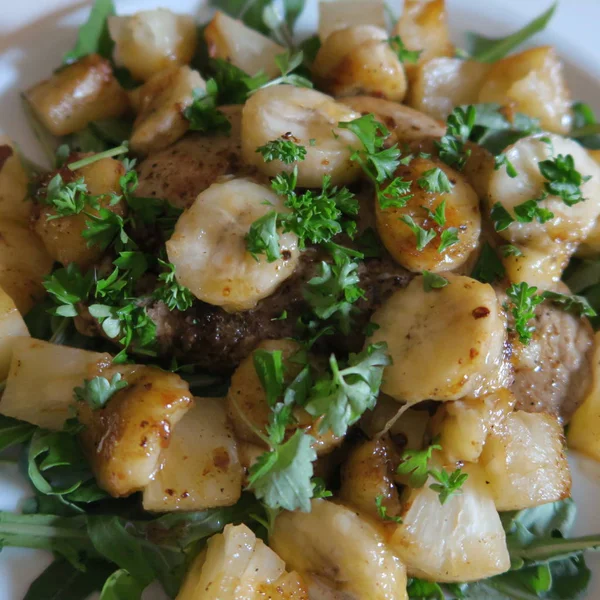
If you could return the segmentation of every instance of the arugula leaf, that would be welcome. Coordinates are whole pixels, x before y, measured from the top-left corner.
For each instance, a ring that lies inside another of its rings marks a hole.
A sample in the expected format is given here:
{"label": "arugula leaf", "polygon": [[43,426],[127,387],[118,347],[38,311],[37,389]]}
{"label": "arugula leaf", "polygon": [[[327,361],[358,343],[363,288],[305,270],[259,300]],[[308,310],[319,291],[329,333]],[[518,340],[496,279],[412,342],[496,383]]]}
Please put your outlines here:
{"label": "arugula leaf", "polygon": [[432,456],[433,450],[441,450],[441,446],[434,439],[432,443],[429,447],[422,450],[405,450],[401,456],[401,461],[396,470],[397,474],[407,475],[410,487],[415,488],[420,488],[424,486],[429,476],[429,462]]}
{"label": "arugula leaf", "polygon": [[262,349],[257,349],[252,353],[253,359],[254,367],[262,386],[265,391],[268,405],[272,408],[276,404],[278,399],[282,396],[284,387],[284,374],[283,354],[281,350],[269,351]]}
{"label": "arugula leaf", "polygon": [[422,275],[423,277],[423,284],[425,292],[429,292],[435,289],[441,289],[449,284],[449,280],[440,275],[427,271],[423,271]]}
{"label": "arugula leaf", "polygon": [[0,414],[0,452],[15,445],[21,444],[29,441],[37,428],[35,425]]}
{"label": "arugula leaf", "polygon": [[82,402],[86,402],[94,411],[104,407],[114,394],[128,386],[127,381],[123,380],[120,373],[115,373],[110,381],[104,377],[98,376],[90,380],[84,380],[84,386],[74,388],[74,395],[76,400]]}
{"label": "arugula leaf", "polygon": [[423,251],[426,246],[435,238],[437,234],[435,230],[431,229],[427,230],[416,224],[412,217],[409,215],[402,215],[400,218],[411,230],[415,234],[416,240],[416,247],[418,251]]}
{"label": "arugula leaf", "polygon": [[527,41],[536,34],[545,29],[552,18],[557,7],[557,3],[554,3],[550,8],[535,19],[517,31],[503,38],[492,39],[473,33],[467,33],[467,40],[470,54],[472,59],[481,62],[486,62],[490,63],[498,61]]}
{"label": "arugula leaf", "polygon": [[62,598],[72,600],[87,600],[93,592],[100,591],[107,578],[115,568],[109,564],[99,560],[90,560],[83,563],[85,570],[76,568],[66,560],[58,558],[53,561],[31,584],[23,600],[58,600]]}
{"label": "arugula leaf", "polygon": [[217,109],[218,84],[214,79],[208,79],[205,90],[199,89],[193,90],[193,100],[192,104],[185,108],[182,115],[189,121],[189,126],[190,130],[206,133],[218,132],[227,133],[231,132],[231,123],[224,113]]}
{"label": "arugula leaf", "polygon": [[384,494],[378,495],[375,499],[375,503],[377,511],[379,516],[382,521],[387,521],[394,522],[400,524],[402,523],[402,518],[398,516],[394,516],[388,515],[388,511],[387,507],[383,504],[384,498]]}
{"label": "arugula leaf", "polygon": [[333,253],[334,264],[329,264],[321,261],[321,273],[309,280],[306,287],[303,291],[304,297],[317,317],[323,320],[334,318],[341,331],[346,335],[350,333],[352,322],[352,314],[358,310],[354,305],[359,299],[364,298],[364,291],[359,287],[360,279],[358,273],[358,263],[354,262],[348,255],[338,251]]}
{"label": "arugula leaf", "polygon": [[504,278],[505,274],[505,268],[495,251],[489,243],[485,242],[482,248],[481,253],[471,274],[472,277],[483,283],[493,283]]}
{"label": "arugula leaf", "polygon": [[106,580],[101,593],[100,600],[140,600],[145,587],[140,584],[124,569],[120,569],[112,574]]}
{"label": "arugula leaf", "polygon": [[93,7],[86,23],[79,28],[77,41],[73,49],[64,55],[63,63],[70,64],[90,54],[96,53],[107,59],[111,59],[114,45],[108,29],[108,17],[116,14],[115,8],[113,0],[95,0]]}
{"label": "arugula leaf", "polygon": [[567,312],[571,312],[579,316],[595,317],[597,314],[585,297],[576,295],[571,295],[550,291],[544,291],[542,294],[544,300],[548,300],[557,305]]}
{"label": "arugula leaf", "polygon": [[175,264],[158,259],[158,263],[167,270],[162,273],[158,276],[158,286],[153,293],[153,297],[158,300],[164,302],[171,311],[175,310],[184,311],[189,309],[193,305],[195,298],[191,291],[176,280]]}
{"label": "arugula leaf", "polygon": [[365,411],[374,408],[381,383],[384,369],[390,362],[385,342],[370,345],[359,354],[350,354],[347,366],[341,370],[334,353],[329,360],[330,372],[318,379],[311,389],[305,408],[309,414],[315,417],[324,416],[319,429],[322,433],[330,429],[336,435],[341,436],[345,435],[349,427],[358,421]]}
{"label": "arugula leaf", "polygon": [[544,300],[543,296],[537,294],[537,287],[530,286],[525,282],[518,284],[513,284],[507,289],[506,293],[512,304],[511,312],[514,319],[514,325],[520,340],[522,344],[528,344],[536,327],[529,326],[529,321],[534,318],[536,307]]}
{"label": "arugula leaf", "polygon": [[310,500],[313,494],[313,486],[311,480],[313,473],[313,462],[318,458],[313,447],[314,439],[299,429],[285,443],[273,447],[270,452],[264,453],[250,469],[249,478],[249,488],[253,490],[257,498],[264,501],[269,508],[282,508],[288,510],[301,510],[305,512],[310,512]]}
{"label": "arugula leaf", "polygon": [[245,238],[247,251],[252,255],[255,260],[259,261],[259,255],[265,253],[268,262],[273,262],[281,258],[279,242],[279,235],[277,231],[277,226],[278,214],[275,210],[271,210],[263,216],[253,222]]}
{"label": "arugula leaf", "polygon": [[417,63],[423,50],[412,51],[407,48],[400,36],[393,36],[388,39],[388,43],[392,49],[397,55],[400,62],[404,63],[413,64]]}
{"label": "arugula leaf", "polygon": [[275,160],[281,161],[285,164],[291,164],[295,162],[304,160],[306,153],[306,148],[296,143],[291,139],[286,139],[284,135],[281,138],[270,141],[266,144],[257,148],[256,152],[262,154],[263,158],[266,162],[271,162]]}

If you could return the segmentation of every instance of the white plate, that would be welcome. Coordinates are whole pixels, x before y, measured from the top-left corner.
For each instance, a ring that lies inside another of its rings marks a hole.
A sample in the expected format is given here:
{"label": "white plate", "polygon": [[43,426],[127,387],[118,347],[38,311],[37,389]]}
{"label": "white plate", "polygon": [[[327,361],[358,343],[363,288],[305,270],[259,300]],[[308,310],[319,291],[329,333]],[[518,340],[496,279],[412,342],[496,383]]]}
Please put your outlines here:
{"label": "white plate", "polygon": [[[74,0],[1,0],[2,16],[0,23],[0,133],[6,133],[19,143],[28,156],[41,162],[43,157],[23,117],[19,101],[19,91],[47,76],[60,62],[62,56],[74,43],[76,26],[83,21],[89,8],[76,8],[83,4]],[[600,2],[596,0],[563,0],[551,25],[535,42],[552,44],[557,47],[567,65],[567,76],[576,98],[589,102],[600,111],[600,56],[597,24],[600,20]],[[474,30],[491,36],[502,35],[512,31],[547,8],[550,0],[448,0],[452,30],[459,42],[463,30]],[[52,560],[47,553],[8,548],[0,553],[0,600],[22,600],[29,584]],[[579,518],[575,533],[580,535],[600,532],[600,466],[586,459],[573,456],[573,496],[579,508]],[[0,510],[17,510],[20,500],[28,494],[27,486],[14,465],[0,462]],[[123,14],[146,8],[167,6],[174,11],[202,16],[204,0],[117,0],[118,11]],[[600,556],[589,554],[587,559],[596,576],[588,596],[590,600],[600,598]],[[308,8],[300,21],[303,30],[315,29],[317,0],[308,0]],[[162,596],[151,594],[155,599]]]}

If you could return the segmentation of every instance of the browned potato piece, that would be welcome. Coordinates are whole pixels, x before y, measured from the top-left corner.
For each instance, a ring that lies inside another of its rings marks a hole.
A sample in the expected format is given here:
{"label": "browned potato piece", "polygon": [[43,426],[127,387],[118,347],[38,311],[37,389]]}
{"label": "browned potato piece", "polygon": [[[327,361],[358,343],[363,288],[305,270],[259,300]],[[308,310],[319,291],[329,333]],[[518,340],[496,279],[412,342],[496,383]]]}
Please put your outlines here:
{"label": "browned potato piece", "polygon": [[[41,204],[33,222],[34,230],[40,237],[51,257],[65,266],[73,262],[83,268],[88,267],[102,256],[104,250],[97,246],[88,246],[87,240],[81,234],[86,228],[86,221],[90,220],[89,216],[83,213],[72,216],[48,219],[56,215],[55,208]],[[99,201],[102,207],[122,216],[125,214],[125,203],[121,201],[114,205],[110,204],[111,200],[110,193],[120,193],[120,177],[125,174],[125,169],[121,161],[111,158],[106,158],[72,172],[67,168],[62,169],[61,173],[64,180],[68,177],[74,179],[83,178],[91,195],[104,195]],[[97,215],[98,211],[90,207],[85,211]]]}
{"label": "browned potato piece", "polygon": [[[399,208],[394,207],[382,208],[379,202],[375,202],[377,229],[383,243],[394,259],[404,267],[414,272],[428,271],[437,272],[452,270],[463,265],[477,246],[481,227],[478,197],[464,177],[436,158],[414,157],[409,165],[400,165],[395,174],[411,184],[412,197],[407,201],[406,206]],[[424,190],[418,183],[425,174],[436,168],[441,169],[453,185],[451,191],[446,193],[435,193]],[[409,216],[417,224],[425,229],[436,232],[437,236],[420,251],[417,247],[417,240],[415,234],[407,224],[399,219]],[[439,252],[442,232],[455,227],[459,241]],[[442,202],[446,202],[445,209],[446,222],[443,227],[437,224],[427,211],[435,212]]]}
{"label": "browned potato piece", "polygon": [[[2,288],[0,288],[0,380],[5,380],[8,374],[14,347],[16,340],[29,336],[29,331],[21,315],[17,309],[14,302]],[[0,403],[0,412],[3,409]]]}
{"label": "browned potato piece", "polygon": [[[399,35],[408,49],[422,52],[419,58],[419,62],[425,62],[433,58],[451,56],[455,53],[450,39],[450,35],[448,27],[445,0],[433,0],[427,3],[420,0],[405,0],[402,14],[393,31],[393,35]],[[407,74],[411,77],[416,65],[406,64]]]}
{"label": "browned potato piece", "polygon": [[110,379],[116,372],[120,372],[129,385],[114,394],[104,407],[94,411],[85,401],[77,404],[79,421],[85,426],[80,435],[80,439],[89,459],[99,486],[115,497],[126,496],[147,486],[158,468],[162,450],[169,445],[173,428],[193,405],[193,400],[187,383],[177,375],[152,367],[133,365],[101,369],[95,374]]}
{"label": "browned potato piece", "polygon": [[396,143],[403,144],[431,137],[442,137],[445,132],[445,127],[433,118],[407,106],[386,100],[367,96],[359,96],[341,99],[343,103],[363,115],[371,113],[390,130],[391,135],[389,139],[389,144]]}
{"label": "browned potato piece", "polygon": [[158,72],[173,65],[184,65],[189,63],[193,57],[197,42],[196,26],[192,15],[179,15],[163,8],[141,11],[129,16],[113,16],[108,19],[110,33],[115,42],[115,58],[117,63],[127,68],[135,79],[145,81]]}
{"label": "browned potato piece", "polygon": [[79,131],[92,121],[116,117],[124,113],[129,105],[127,95],[114,77],[110,63],[96,54],[91,54],[57,72],[49,79],[38,84],[26,92],[26,97],[35,114],[53,135],[62,136]]}
{"label": "browned potato piece", "polygon": [[419,63],[413,71],[410,89],[407,99],[407,104],[437,119],[444,121],[456,106],[476,103],[482,83],[490,68],[490,65],[474,61],[448,57],[442,57]]}
{"label": "browned potato piece", "polygon": [[7,136],[0,136],[0,219],[12,219],[26,222],[29,218],[32,205],[27,199],[28,191],[28,178],[15,146]]}
{"label": "browned potato piece", "polygon": [[158,151],[172,144],[185,134],[188,129],[189,125],[183,114],[184,110],[193,103],[193,91],[205,89],[205,83],[199,73],[186,66],[166,69],[156,74],[143,85],[132,92],[131,97],[132,104],[137,114],[130,141],[132,150],[139,153],[146,154],[152,151]]}
{"label": "browned potato piece", "polygon": [[33,231],[25,224],[6,219],[0,221],[0,285],[4,290],[14,301],[21,314],[25,314],[44,294],[42,283],[43,277],[51,271],[53,260],[47,253],[41,241]]}
{"label": "browned potato piece", "polygon": [[312,67],[314,75],[325,91],[339,97],[361,94],[372,95],[399,102],[403,100],[407,89],[407,84],[403,65],[388,42],[388,35],[385,29],[370,25],[360,25],[337,30],[330,34],[319,50]]}
{"label": "browned potato piece", "polygon": [[393,466],[387,441],[383,439],[363,442],[353,449],[342,469],[342,483],[340,491],[340,498],[346,503],[366,514],[376,519],[380,519],[376,501],[378,497],[382,497],[382,504],[387,510],[387,515],[394,516],[399,514],[401,508],[397,490],[391,475]]}
{"label": "browned potato piece", "polygon": [[255,30],[248,27],[241,21],[233,18],[218,10],[215,15],[204,31],[204,35],[208,48],[209,53],[212,58],[222,59],[241,69],[250,75],[254,75],[262,71],[272,78],[281,73],[275,61],[276,56],[285,52],[285,48]]}
{"label": "browned potato piece", "polygon": [[[256,433],[254,429],[264,432],[269,420],[270,409],[267,403],[266,395],[255,369],[253,353],[240,363],[233,375],[227,397],[228,413],[238,439],[265,447],[264,443]],[[293,413],[298,422],[288,426],[287,431],[291,435],[299,426],[316,439],[314,447],[318,454],[324,454],[332,450],[341,443],[341,439],[337,437],[330,431],[322,434],[318,433],[320,420],[314,420],[303,408],[296,408]],[[297,375],[301,367],[289,360],[300,348],[296,342],[289,340],[267,340],[258,345],[257,349],[272,351],[280,350],[283,354],[284,365],[287,370],[287,375],[290,381]]]}
{"label": "browned potato piece", "polygon": [[542,128],[553,132],[565,134],[569,131],[572,119],[570,92],[564,77],[562,62],[553,47],[545,46],[527,50],[507,57],[495,63],[485,79],[479,94],[479,101],[485,103],[492,102],[512,106],[517,110],[532,117],[539,118]]}

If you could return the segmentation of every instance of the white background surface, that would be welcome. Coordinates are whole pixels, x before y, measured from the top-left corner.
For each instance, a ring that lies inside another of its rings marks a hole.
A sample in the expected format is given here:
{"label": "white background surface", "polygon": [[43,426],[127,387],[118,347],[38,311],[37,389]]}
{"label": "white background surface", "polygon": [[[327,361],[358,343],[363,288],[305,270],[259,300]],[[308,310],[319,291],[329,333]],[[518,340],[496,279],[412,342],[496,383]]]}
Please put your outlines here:
{"label": "white background surface", "polygon": [[[84,20],[90,3],[70,0],[0,0],[0,132],[10,134],[33,159],[42,161],[43,157],[22,116],[19,100],[19,92],[48,75],[60,62],[62,54],[74,44],[76,26]],[[534,41],[555,45],[565,60],[567,76],[576,98],[590,102],[600,113],[600,0],[563,0],[548,30]],[[463,31],[472,30],[492,36],[505,35],[545,10],[551,0],[447,0],[452,29],[458,42]],[[44,553],[5,548],[0,554],[0,600],[22,600],[29,584],[49,563],[52,558]],[[579,507],[579,518],[575,534],[587,534],[600,532],[600,466],[585,459],[572,458],[574,478],[573,495]],[[16,510],[20,500],[29,493],[14,464],[0,462],[0,510]],[[167,6],[173,10],[202,16],[203,0],[115,0],[121,15],[143,8]],[[588,563],[596,573],[589,600],[600,600],[600,556],[588,554]],[[304,28],[315,28],[315,0],[308,0],[309,7],[300,22]],[[399,7],[401,2],[390,0],[389,4]]]}

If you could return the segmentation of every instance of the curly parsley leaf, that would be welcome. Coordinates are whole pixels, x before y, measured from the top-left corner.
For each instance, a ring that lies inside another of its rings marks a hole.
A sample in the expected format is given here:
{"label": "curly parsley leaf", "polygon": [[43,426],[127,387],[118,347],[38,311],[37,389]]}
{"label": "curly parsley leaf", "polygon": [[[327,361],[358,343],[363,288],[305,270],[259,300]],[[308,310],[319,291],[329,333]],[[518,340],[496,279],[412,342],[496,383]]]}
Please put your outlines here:
{"label": "curly parsley leaf", "polygon": [[505,268],[497,254],[490,244],[486,242],[482,248],[481,253],[473,270],[471,276],[479,281],[483,283],[493,283],[504,278],[505,274]]}
{"label": "curly parsley leaf", "polygon": [[413,64],[417,63],[423,50],[412,51],[407,48],[400,36],[394,36],[388,39],[388,43],[392,49],[397,55],[400,62],[404,63]]}
{"label": "curly parsley leaf", "polygon": [[405,450],[401,457],[401,461],[395,471],[399,474],[408,476],[408,481],[411,488],[420,488],[424,486],[429,475],[429,462],[431,459],[433,451],[442,449],[435,439],[429,447],[422,450]]}
{"label": "curly parsley leaf", "polygon": [[304,76],[293,72],[303,64],[304,57],[302,51],[294,53],[287,49],[287,51],[275,57],[275,62],[281,73],[281,76],[269,81],[258,88],[249,92],[251,94],[258,89],[269,87],[275,85],[287,84],[298,87],[313,88],[312,82]]}
{"label": "curly parsley leaf", "polygon": [[217,100],[217,105],[236,104],[244,104],[250,93],[266,84],[270,79],[265,73],[261,72],[251,76],[228,61],[221,59],[210,59],[209,63],[209,67],[217,86],[218,95]]}
{"label": "curly parsley leaf", "polygon": [[98,376],[90,380],[85,380],[83,386],[74,388],[74,396],[77,401],[86,402],[93,411],[104,407],[109,400],[120,390],[128,386],[127,381],[123,380],[120,373],[115,373],[110,381],[104,377]]}
{"label": "curly parsley leaf", "polygon": [[266,144],[257,148],[256,152],[261,154],[266,163],[276,160],[282,161],[285,164],[291,164],[295,162],[304,160],[306,156],[306,148],[296,143],[291,139],[286,139],[283,135],[282,138],[270,141]]}
{"label": "curly parsley leaf", "polygon": [[75,317],[78,313],[76,306],[78,303],[83,302],[87,299],[91,291],[93,284],[93,274],[92,270],[83,275],[78,266],[74,263],[70,263],[67,267],[58,269],[44,279],[43,284],[48,293],[52,296],[57,307],[51,310],[52,314],[63,317]]}
{"label": "curly parsley leaf", "polygon": [[318,379],[311,390],[305,409],[315,417],[323,416],[321,431],[331,430],[336,435],[341,436],[345,435],[349,427],[358,421],[366,410],[374,408],[381,383],[384,369],[390,362],[385,343],[370,344],[365,350],[358,354],[351,354],[346,367],[341,369],[336,358],[332,353],[329,361],[330,373]]}
{"label": "curly parsley leaf", "polygon": [[49,182],[45,188],[44,195],[40,198],[42,202],[52,207],[57,214],[46,217],[49,220],[80,214],[86,207],[91,198],[88,192],[87,185],[82,177],[70,182],[65,183],[59,172]]}
{"label": "curly parsley leaf", "polygon": [[514,207],[514,211],[517,222],[529,223],[535,220],[542,224],[555,217],[555,215],[551,211],[540,206],[538,200],[534,199],[530,199]]}
{"label": "curly parsley leaf", "polygon": [[514,318],[514,326],[520,341],[524,344],[528,344],[531,339],[535,327],[529,325],[530,320],[534,318],[536,307],[544,300],[543,296],[537,294],[537,287],[529,285],[525,282],[517,284],[512,284],[507,290],[507,295],[511,303],[511,312]]}
{"label": "curly parsley leaf", "polygon": [[501,169],[504,166],[509,177],[514,178],[518,177],[518,173],[515,167],[506,154],[502,153],[495,156],[495,160],[494,169],[497,170]]}
{"label": "curly parsley leaf", "polygon": [[428,271],[423,271],[422,275],[423,277],[423,286],[425,291],[429,292],[435,289],[440,289],[447,286],[449,284],[449,280],[442,276],[438,274],[432,273]]}
{"label": "curly parsley leaf", "polygon": [[394,522],[398,524],[402,524],[402,518],[398,516],[392,516],[388,514],[388,509],[383,503],[385,498],[383,494],[379,495],[375,498],[375,503],[378,514],[381,520],[385,521]]}
{"label": "curly parsley leaf", "polygon": [[453,245],[459,242],[458,229],[454,227],[449,227],[441,232],[440,236],[441,240],[438,248],[438,252],[441,253],[443,252]]}
{"label": "curly parsley leaf", "polygon": [[460,493],[462,487],[468,478],[468,474],[462,473],[461,469],[457,469],[450,474],[444,468],[440,469],[433,469],[429,470],[429,474],[439,483],[432,484],[428,487],[439,494],[439,500],[442,505],[452,496]]}
{"label": "curly parsley leaf", "polygon": [[424,190],[430,193],[446,193],[451,192],[453,185],[444,171],[439,166],[425,171],[417,181],[418,185]]}
{"label": "curly parsley leaf", "polygon": [[445,134],[440,141],[435,143],[441,160],[450,166],[462,170],[472,151],[465,146],[469,140],[476,121],[477,111],[474,105],[470,105],[465,108],[459,107],[455,108],[451,114],[447,117],[447,129]]}
{"label": "curly parsley leaf", "polygon": [[544,300],[548,300],[561,307],[564,311],[573,313],[578,316],[594,317],[598,315],[585,297],[581,296],[564,294],[552,291],[544,291],[541,295]]}
{"label": "curly parsley leaf", "polygon": [[104,250],[110,246],[116,241],[117,243],[116,249],[119,251],[138,248],[135,244],[129,237],[125,230],[126,220],[118,214],[105,208],[100,208],[97,214],[87,213],[86,228],[81,234],[87,241],[88,247],[97,246]]}
{"label": "curly parsley leaf", "polygon": [[165,303],[171,311],[175,310],[184,311],[190,308],[193,304],[194,300],[194,296],[188,288],[180,284],[176,279],[175,266],[171,263],[158,259],[159,264],[167,270],[158,276],[158,285],[153,294],[154,298]]}
{"label": "curly parsley leaf", "polygon": [[500,202],[496,202],[492,207],[490,214],[495,230],[498,232],[502,231],[508,228],[515,220],[502,204]]}
{"label": "curly parsley leaf", "polygon": [[544,184],[544,189],[547,194],[557,196],[562,199],[567,206],[572,206],[586,199],[582,195],[581,185],[588,181],[591,176],[584,177],[576,168],[573,156],[569,154],[567,155],[558,154],[556,157],[539,162],[538,165],[540,172],[546,180]]}
{"label": "curly parsley leaf", "polygon": [[279,242],[279,235],[277,231],[277,226],[278,214],[275,210],[271,210],[262,217],[253,222],[246,236],[246,247],[248,252],[253,256],[255,260],[259,261],[259,255],[265,254],[268,262],[273,262],[281,258]]}
{"label": "curly parsley leaf", "polygon": [[269,508],[281,508],[292,511],[299,510],[306,512],[310,512],[310,501],[313,495],[313,462],[318,458],[313,447],[314,439],[299,428],[287,441],[272,448],[270,452],[261,455],[255,464],[251,467],[249,475],[249,488],[253,490],[256,497],[264,502]]}
{"label": "curly parsley leaf", "polygon": [[415,235],[416,239],[416,246],[418,251],[423,251],[426,246],[437,236],[436,231],[432,229],[427,230],[417,224],[410,215],[402,215],[400,218],[411,230]]}
{"label": "curly parsley leaf", "polygon": [[198,131],[206,133],[211,132],[216,132],[229,133],[231,129],[231,123],[224,113],[217,109],[218,87],[217,82],[213,79],[209,79],[206,83],[206,90],[198,89],[193,90],[193,99],[192,104],[185,108],[183,112],[184,117],[188,120],[190,129],[194,131]]}
{"label": "curly parsley leaf", "polygon": [[523,252],[517,247],[508,243],[500,248],[502,255],[506,258],[513,256],[515,257],[519,257],[523,255]]}

